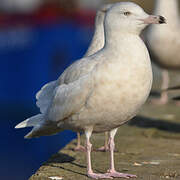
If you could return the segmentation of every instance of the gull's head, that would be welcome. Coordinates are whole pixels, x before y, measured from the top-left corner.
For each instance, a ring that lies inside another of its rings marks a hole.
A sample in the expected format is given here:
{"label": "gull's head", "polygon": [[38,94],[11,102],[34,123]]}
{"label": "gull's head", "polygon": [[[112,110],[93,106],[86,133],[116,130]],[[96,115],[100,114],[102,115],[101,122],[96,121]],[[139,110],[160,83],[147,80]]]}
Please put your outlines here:
{"label": "gull's head", "polygon": [[140,34],[141,31],[149,24],[160,24],[165,23],[165,18],[161,16],[155,16],[147,14],[140,6],[134,3],[130,2],[118,2],[120,3],[116,3],[113,5],[111,7],[107,12],[105,18],[105,28],[107,28],[111,30],[113,30],[130,33]]}
{"label": "gull's head", "polygon": [[111,8],[113,4],[109,3],[107,4],[105,4],[100,7],[97,12],[96,17],[96,25],[100,25],[103,24],[105,15],[107,11]]}

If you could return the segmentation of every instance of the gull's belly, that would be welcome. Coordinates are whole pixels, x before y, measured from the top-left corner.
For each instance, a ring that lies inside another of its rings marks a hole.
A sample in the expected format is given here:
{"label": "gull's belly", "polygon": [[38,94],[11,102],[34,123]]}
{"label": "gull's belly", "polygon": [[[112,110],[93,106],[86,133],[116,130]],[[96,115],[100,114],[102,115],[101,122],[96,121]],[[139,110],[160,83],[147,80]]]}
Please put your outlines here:
{"label": "gull's belly", "polygon": [[117,74],[116,70],[108,73],[104,73],[103,78],[100,77],[95,86],[95,88],[84,109],[79,115],[78,120],[76,118],[76,123],[80,125],[85,123],[88,127],[92,125],[95,132],[100,132],[107,131],[111,129],[119,126],[130,119],[136,115],[141,106],[146,100],[149,94],[151,88],[152,82],[152,75],[151,66],[147,64],[147,65],[138,68],[130,67],[129,71],[122,68],[119,74]]}

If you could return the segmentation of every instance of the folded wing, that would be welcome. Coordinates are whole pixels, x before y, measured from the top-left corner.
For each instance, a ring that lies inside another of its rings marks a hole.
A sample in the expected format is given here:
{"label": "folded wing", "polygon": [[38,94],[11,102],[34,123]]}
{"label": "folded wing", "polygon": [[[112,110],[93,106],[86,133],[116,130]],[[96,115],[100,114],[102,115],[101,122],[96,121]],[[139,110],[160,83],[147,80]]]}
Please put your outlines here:
{"label": "folded wing", "polygon": [[56,87],[56,88],[54,92],[54,96],[52,100],[51,104],[48,109],[48,118],[52,121],[56,121],[56,122],[64,119],[67,118],[73,114],[80,111],[83,106],[85,105],[88,100],[88,98],[91,94],[93,89],[93,76],[90,75],[92,74],[88,74],[75,81],[66,85],[66,84],[61,85]]}
{"label": "folded wing", "polygon": [[46,112],[47,109],[50,103],[53,96],[53,93],[57,85],[57,81],[52,81],[52,82],[45,84],[41,89],[36,95],[36,100],[37,98],[36,105],[40,108],[40,112],[42,113]]}

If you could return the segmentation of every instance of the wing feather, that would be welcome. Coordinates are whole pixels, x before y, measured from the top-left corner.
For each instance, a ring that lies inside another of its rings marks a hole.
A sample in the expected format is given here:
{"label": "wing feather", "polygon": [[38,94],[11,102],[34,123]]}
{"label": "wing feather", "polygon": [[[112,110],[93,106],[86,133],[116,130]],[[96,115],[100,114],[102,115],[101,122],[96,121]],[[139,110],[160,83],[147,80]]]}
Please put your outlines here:
{"label": "wing feather", "polygon": [[47,109],[50,103],[52,98],[53,98],[53,93],[57,85],[57,81],[52,81],[52,82],[45,84],[41,89],[41,90],[37,92],[36,96],[37,102],[36,100],[36,105],[40,108],[40,112],[42,113],[46,112]]}
{"label": "wing feather", "polygon": [[88,99],[93,89],[93,77],[88,74],[73,82],[66,85],[66,84],[61,85],[57,87],[56,87],[53,99],[50,108],[49,106],[48,115],[49,119],[53,121],[58,121],[66,118],[77,112],[79,112],[83,106],[84,106]]}

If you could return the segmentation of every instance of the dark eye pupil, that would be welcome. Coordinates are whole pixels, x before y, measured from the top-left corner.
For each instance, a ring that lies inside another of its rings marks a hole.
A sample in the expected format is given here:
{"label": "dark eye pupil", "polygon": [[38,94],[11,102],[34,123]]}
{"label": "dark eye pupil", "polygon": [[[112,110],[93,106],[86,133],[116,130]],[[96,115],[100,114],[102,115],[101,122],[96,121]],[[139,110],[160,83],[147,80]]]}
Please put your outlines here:
{"label": "dark eye pupil", "polygon": [[132,13],[128,12],[124,12],[124,15],[128,16],[129,15]]}

